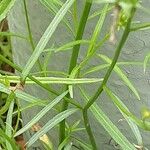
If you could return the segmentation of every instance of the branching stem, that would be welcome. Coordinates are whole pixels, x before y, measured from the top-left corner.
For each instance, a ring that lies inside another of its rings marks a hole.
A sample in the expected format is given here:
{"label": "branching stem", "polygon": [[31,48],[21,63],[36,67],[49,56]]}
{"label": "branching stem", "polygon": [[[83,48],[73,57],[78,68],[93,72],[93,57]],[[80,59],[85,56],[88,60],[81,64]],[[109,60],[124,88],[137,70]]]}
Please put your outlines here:
{"label": "branching stem", "polygon": [[93,150],[97,150],[95,142],[94,137],[91,130],[89,121],[88,116],[88,110],[93,103],[95,102],[102,92],[103,90],[103,88],[106,84],[110,76],[112,71],[115,66],[120,54],[123,47],[127,39],[130,32],[130,27],[133,16],[134,16],[135,8],[133,8],[131,12],[131,16],[129,18],[124,30],[124,32],[117,48],[116,49],[115,54],[113,58],[112,62],[104,77],[104,79],[100,86],[97,90],[93,97],[90,98],[88,102],[85,106],[83,110],[83,117],[86,130],[88,134],[89,138],[90,139]]}

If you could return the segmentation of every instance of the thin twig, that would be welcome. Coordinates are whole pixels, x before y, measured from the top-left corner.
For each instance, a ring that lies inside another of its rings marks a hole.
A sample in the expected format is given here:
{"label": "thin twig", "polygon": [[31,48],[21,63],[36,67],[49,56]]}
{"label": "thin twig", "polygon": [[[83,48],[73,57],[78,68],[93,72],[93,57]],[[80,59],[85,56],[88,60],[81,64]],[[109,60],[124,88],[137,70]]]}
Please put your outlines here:
{"label": "thin twig", "polygon": [[[86,0],[84,8],[81,19],[80,20],[79,26],[77,31],[77,35],[76,36],[75,41],[80,40],[81,40],[83,35],[86,24],[88,17],[92,4],[93,3],[88,1],[90,0]],[[73,48],[72,54],[70,62],[69,70],[69,74],[70,74],[75,66],[76,66],[79,52],[80,48],[80,44],[76,45]],[[62,143],[65,138],[65,120],[63,120],[60,124],[60,133],[59,137],[60,139],[60,143]],[[68,107],[68,103],[67,101],[63,101],[62,108],[61,112],[62,111],[63,111],[67,109]],[[70,98],[70,96],[68,93],[67,97]],[[67,88],[68,90],[68,85]]]}

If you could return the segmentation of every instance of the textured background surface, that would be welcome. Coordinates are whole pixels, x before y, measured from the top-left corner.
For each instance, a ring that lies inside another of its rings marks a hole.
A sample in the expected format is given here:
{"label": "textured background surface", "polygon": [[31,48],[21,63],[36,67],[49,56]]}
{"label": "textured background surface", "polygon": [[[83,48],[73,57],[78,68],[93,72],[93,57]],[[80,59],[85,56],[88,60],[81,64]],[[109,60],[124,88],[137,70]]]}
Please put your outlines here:
{"label": "textured background surface", "polygon": [[[150,94],[150,75],[149,67],[144,75],[142,66],[137,66],[129,65],[131,66],[122,67],[122,69],[126,74],[138,91],[142,101],[138,101],[134,94],[130,90],[120,79],[114,72],[112,74],[108,84],[113,91],[118,95],[129,108],[135,114],[140,117],[140,112],[141,106],[145,105],[150,106],[150,100],[149,102]],[[126,45],[123,49],[122,53],[119,60],[124,61],[143,61],[145,56],[150,50],[150,31],[139,31],[136,33],[131,33]],[[34,42],[37,43],[53,17],[40,3],[38,0],[27,0],[31,26],[34,39]],[[132,144],[133,141],[136,145],[136,141],[130,129],[125,121],[119,122],[117,121],[122,118],[119,112],[106,95],[104,92],[97,101],[99,105],[109,117],[119,128],[129,140]],[[25,20],[25,15],[22,0],[18,0],[15,6],[12,10],[8,17],[9,21],[10,31],[27,36],[27,30]],[[32,51],[29,43],[24,40],[17,38],[12,39],[13,54],[15,62],[23,68],[31,54]],[[91,114],[91,122],[94,133],[97,140],[97,144],[101,149],[110,150],[116,149],[111,145],[107,144],[110,139],[109,135],[95,120]],[[53,54],[49,62],[49,70],[61,70],[65,71],[68,67],[70,56],[69,50],[68,52]],[[53,43],[57,46],[72,40],[73,37],[68,31],[63,24],[60,24],[47,46],[48,49]],[[33,95],[44,99],[49,98],[49,100],[52,100],[53,96],[48,94],[39,87],[27,86],[26,91]],[[32,109],[22,113],[23,117],[24,124],[33,118],[33,116],[42,108],[36,107]],[[101,48],[101,53],[105,54],[112,58],[115,46],[107,43]],[[86,38],[90,38],[96,23],[97,18],[90,20],[86,28],[86,34],[83,36]],[[135,17],[135,21],[139,21],[146,22],[150,21],[149,15],[142,12],[138,12]],[[150,149],[150,144],[149,139],[150,133],[142,131],[145,146]],[[53,129],[48,133],[53,143],[57,144],[56,140],[57,140],[56,129]],[[103,29],[102,38],[106,31],[108,31],[111,24],[109,20],[110,16],[108,16]],[[44,125],[51,116],[55,113],[51,111],[40,122],[40,126]],[[90,85],[86,88],[90,95],[93,93],[98,85]],[[88,67],[97,65],[101,62],[95,57],[88,65]],[[76,135],[83,140],[87,140],[87,136],[85,132],[81,132]],[[82,47],[80,55],[78,61],[80,62],[84,56],[84,51],[86,47]],[[92,77],[96,77],[103,76],[106,70],[102,72],[89,75]],[[150,6],[150,1],[143,0],[143,6],[149,8]],[[83,101],[78,94],[78,92],[75,92],[75,98],[83,104]],[[98,9],[99,9],[99,5],[93,5],[91,13]],[[82,0],[79,0],[79,11],[83,10]],[[76,114],[71,118],[78,118],[82,120],[81,114]],[[33,133],[26,132],[26,138],[28,139]],[[21,100],[21,105],[23,106],[28,105]],[[42,54],[41,61],[44,59],[45,55],[46,54]],[[37,67],[35,66],[32,72],[37,71]],[[36,147],[38,147],[38,143],[32,148]],[[60,91],[64,89],[59,88]],[[69,15],[68,17],[69,21],[70,19]]]}

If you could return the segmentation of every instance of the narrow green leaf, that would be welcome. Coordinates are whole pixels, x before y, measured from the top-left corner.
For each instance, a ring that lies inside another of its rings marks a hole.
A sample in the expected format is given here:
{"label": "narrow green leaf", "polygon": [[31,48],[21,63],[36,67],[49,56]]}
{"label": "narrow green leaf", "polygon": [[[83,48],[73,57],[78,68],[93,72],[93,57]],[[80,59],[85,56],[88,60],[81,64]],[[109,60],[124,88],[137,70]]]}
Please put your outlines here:
{"label": "narrow green leaf", "polygon": [[91,109],[90,109],[95,117],[98,121],[105,129],[111,136],[122,148],[122,149],[127,150],[135,150],[134,146],[129,142],[126,138],[119,130],[110,120],[98,106],[99,105],[93,104],[95,105],[91,106]]}
{"label": "narrow green leaf", "polygon": [[[138,99],[139,101],[140,99],[140,97],[137,91],[134,87],[131,82],[127,77],[117,65],[114,67],[114,70],[118,75],[124,82],[132,91]],[[98,56],[105,61],[110,64],[111,64],[111,58],[110,60],[107,56],[100,54]]]}
{"label": "narrow green leaf", "polygon": [[[35,106],[40,106],[38,107],[42,106],[41,107],[48,105],[46,103],[42,105],[41,104],[40,102],[33,102],[35,103],[31,103],[26,106],[19,109],[20,112],[24,111],[30,108],[33,108],[33,110]],[[18,111],[14,111],[13,114],[14,115],[18,114]]]}
{"label": "narrow green leaf", "polygon": [[84,143],[86,142],[81,140],[81,139],[74,137],[72,138],[75,139],[77,143],[79,143],[80,146],[86,150],[92,150],[92,149],[91,145],[90,145],[86,143]]}
{"label": "narrow green leaf", "polygon": [[90,45],[89,46],[87,53],[87,57],[88,55],[89,57],[90,53],[94,53],[95,52],[94,48],[95,50],[95,44],[97,41],[97,39],[100,35],[101,30],[103,26],[104,21],[106,16],[109,4],[106,4],[102,10],[101,16],[100,17],[97,23],[92,36]]}
{"label": "narrow green leaf", "polygon": [[[40,104],[38,105],[45,106],[46,102],[45,104],[45,100],[42,100],[30,95],[31,94],[28,94],[20,90],[15,90],[14,92],[16,97],[21,99],[30,103],[34,103],[37,102]],[[11,92],[11,90],[9,88],[2,84],[0,84],[0,91],[6,93],[6,94],[10,94]]]}
{"label": "narrow green leaf", "polygon": [[[122,148],[124,150],[137,150],[134,147],[127,139],[120,131],[111,121],[99,107],[95,102],[90,108],[90,110],[93,114],[94,116],[97,120],[104,128],[111,136]],[[83,95],[86,102],[88,102],[89,99],[86,93],[80,88],[80,90],[82,94]]]}
{"label": "narrow green leaf", "polygon": [[[92,19],[98,16],[102,13],[102,10],[98,10],[92,14],[88,17],[88,20]],[[113,6],[112,6],[108,8],[107,11],[107,12],[111,10],[112,10]]]}
{"label": "narrow green leaf", "polygon": [[59,144],[58,150],[62,150],[69,142],[70,138],[68,135],[60,145]]}
{"label": "narrow green leaf", "polygon": [[70,42],[63,45],[57,48],[49,48],[44,50],[43,52],[47,52],[52,51],[57,52],[62,51],[66,51],[72,49],[73,46],[80,44],[88,44],[91,42],[88,40],[79,40],[71,42]]}
{"label": "narrow green leaf", "polygon": [[[49,75],[50,74],[55,75],[59,75],[65,77],[69,76],[67,73],[59,71],[42,71],[38,72],[30,73],[33,75],[41,74],[39,75],[44,74],[48,74]],[[1,73],[1,69],[0,71]],[[11,75],[12,75],[12,74],[11,73]]]}
{"label": "narrow green leaf", "polygon": [[[138,144],[139,145],[143,145],[142,137],[138,128],[136,124],[133,122],[132,121],[130,118],[131,117],[129,117],[122,112],[120,108],[116,105],[124,117],[128,123],[137,140]],[[129,111],[127,107],[125,105],[119,98],[119,97],[116,96],[109,88],[105,87],[104,86],[104,90],[108,89],[106,90],[108,91],[114,95],[119,102],[119,104],[120,102],[123,108],[124,106],[124,110],[125,108],[128,112]]]}
{"label": "narrow green leaf", "polygon": [[31,137],[27,143],[27,147],[29,147],[43,135],[47,133],[50,129],[54,127],[63,120],[69,116],[77,111],[79,109],[75,109],[71,108],[73,109],[69,109],[60,113],[50,120],[37,132]]}
{"label": "narrow green leaf", "polygon": [[99,71],[106,68],[110,66],[109,64],[101,64],[103,65],[99,65],[95,67],[92,67],[85,72],[82,76],[84,76],[91,73],[98,71]]}
{"label": "narrow green leaf", "polygon": [[4,114],[8,109],[11,103],[14,98],[15,95],[14,92],[12,92],[8,95],[8,99],[7,97],[5,104],[0,110],[0,115]]}
{"label": "narrow green leaf", "polygon": [[132,25],[131,29],[129,30],[131,31],[144,30],[148,30],[150,27],[150,23],[141,23],[139,24],[140,23]]}
{"label": "narrow green leaf", "polygon": [[[45,84],[69,84],[67,85],[76,84],[82,84],[100,82],[104,79],[100,78],[101,79],[97,78],[77,78],[79,79],[66,78],[50,77],[35,77],[35,79],[36,79],[42,83]],[[7,76],[7,80],[11,83],[20,83],[20,76]],[[35,82],[28,78],[26,80],[26,84],[36,84]],[[5,80],[5,76],[0,76],[0,82],[2,82],[2,84]]]}
{"label": "narrow green leaf", "polygon": [[25,79],[34,65],[38,59],[38,58],[43,51],[46,45],[50,39],[56,29],[58,25],[61,21],[71,6],[73,4],[74,0],[67,0],[58,12],[48,27],[38,43],[33,53],[29,59],[27,63],[22,72],[22,79],[25,80]]}
{"label": "narrow green leaf", "polygon": [[0,21],[2,21],[6,16],[10,10],[14,5],[14,2],[15,4],[16,0],[2,0],[0,3]]}
{"label": "narrow green leaf", "polygon": [[[46,0],[40,0],[41,4],[43,4],[52,14],[56,15],[60,8],[57,6],[61,6],[64,4],[60,1]],[[64,19],[62,20],[71,33],[74,35],[74,33],[71,27],[71,26],[66,18],[64,16]]]}
{"label": "narrow green leaf", "polygon": [[[13,130],[12,123],[12,119],[13,119],[12,115],[14,107],[14,100],[13,102],[15,95],[12,91],[13,95],[11,98],[11,101],[7,115],[6,122],[6,128],[5,132],[7,136],[11,138],[12,136],[12,128]],[[6,139],[6,146],[8,150],[13,150],[12,147],[8,141]]]}
{"label": "narrow green leaf", "polygon": [[57,104],[61,101],[64,96],[69,92],[67,91],[61,94],[61,95],[57,97],[50,103],[41,110],[32,120],[28,122],[25,126],[15,133],[14,137],[15,137],[23,133],[30,128],[36,123],[49,111]]}
{"label": "narrow green leaf", "polygon": [[71,98],[73,98],[74,94],[73,91],[73,86],[72,85],[68,85],[68,87],[69,93]]}
{"label": "narrow green leaf", "polygon": [[74,46],[80,44],[88,44],[91,42],[88,40],[79,40],[71,42],[70,42],[60,47],[55,49],[55,52],[64,51],[70,49]]}
{"label": "narrow green leaf", "polygon": [[0,131],[0,137],[8,141],[11,146],[12,149],[14,150],[18,150],[20,149],[16,146],[15,141],[5,134],[3,130],[1,128]]}
{"label": "narrow green leaf", "polygon": [[28,40],[27,37],[25,37],[21,35],[9,32],[0,32],[0,36],[12,36],[20,38],[27,40]]}
{"label": "narrow green leaf", "polygon": [[122,106],[122,102],[121,104],[119,100],[118,102],[118,100],[113,94],[110,90],[107,89],[109,88],[104,87],[104,89],[108,95],[109,95],[111,99],[118,108],[126,115],[137,125],[141,128],[148,131],[150,130],[150,122],[141,120],[142,119],[139,119],[125,108],[125,107]]}
{"label": "narrow green leaf", "polygon": [[144,61],[143,65],[144,69],[144,74],[146,71],[147,64],[150,58],[150,53],[148,53],[145,58]]}
{"label": "narrow green leaf", "polygon": [[[89,68],[82,76],[84,76],[91,73],[98,71],[99,71],[106,68],[110,66],[110,64],[101,64],[103,65],[99,65],[94,67]],[[130,62],[119,62],[115,63],[119,66],[122,65],[139,65],[139,66],[143,65],[143,62],[132,62],[128,61]]]}

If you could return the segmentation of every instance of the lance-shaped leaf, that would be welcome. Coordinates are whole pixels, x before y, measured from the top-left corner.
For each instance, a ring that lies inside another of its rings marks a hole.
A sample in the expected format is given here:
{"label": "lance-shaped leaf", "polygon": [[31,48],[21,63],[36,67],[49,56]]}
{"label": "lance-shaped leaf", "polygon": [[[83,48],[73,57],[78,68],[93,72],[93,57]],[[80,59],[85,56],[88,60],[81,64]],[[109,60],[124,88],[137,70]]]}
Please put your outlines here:
{"label": "lance-shaped leaf", "polygon": [[33,135],[27,143],[27,147],[29,147],[43,135],[47,133],[50,129],[54,127],[63,120],[69,116],[77,111],[79,109],[71,108],[73,109],[69,109],[60,113],[50,120],[37,132]]}
{"label": "lance-shaped leaf", "polygon": [[[93,83],[100,82],[104,79],[100,78],[80,78],[76,79],[68,78],[50,77],[35,77],[35,79],[36,79],[42,83],[45,84],[66,84],[70,85],[75,84],[84,84]],[[20,77],[18,76],[7,76],[7,80],[11,83],[20,83]],[[28,78],[26,80],[26,84],[36,84],[35,82]],[[0,76],[0,81],[2,84],[5,80],[5,76]]]}
{"label": "lance-shaped leaf", "polygon": [[30,121],[14,135],[15,137],[23,133],[30,128],[36,123],[49,111],[57,104],[58,104],[63,97],[69,92],[67,91],[65,92],[59,96],[57,97],[50,103],[41,110],[34,118]]}
{"label": "lance-shaped leaf", "polygon": [[[116,65],[114,68],[114,70],[117,74],[124,82],[132,91],[138,99],[139,101],[140,99],[140,97],[137,91],[131,82],[119,67]],[[107,56],[101,54],[97,55],[102,59],[109,64],[111,64],[112,60],[111,62],[111,58],[110,60]]]}
{"label": "lance-shaped leaf", "polygon": [[[121,147],[124,150],[137,150],[134,147],[128,140],[120,131],[111,121],[99,107],[95,102],[90,108],[90,110],[94,116],[97,120],[103,127],[111,136]],[[84,98],[85,101],[88,102],[89,98],[88,96],[83,89],[80,88],[81,93]]]}
{"label": "lance-shaped leaf", "polygon": [[58,25],[62,20],[65,15],[71,6],[73,4],[74,0],[67,0],[55,16],[54,18],[48,27],[38,43],[33,53],[29,59],[26,65],[23,70],[22,75],[22,79],[25,80],[25,79],[34,65],[38,59],[40,55],[43,51],[48,42],[55,31]]}
{"label": "lance-shaped leaf", "polygon": [[[122,112],[121,109],[119,109],[120,108],[116,105],[120,111],[128,123],[137,140],[139,146],[142,146],[143,144],[142,137],[138,128],[136,124],[133,122],[132,121],[130,118],[131,117],[129,117]],[[105,90],[106,90],[108,94],[108,91],[113,94],[120,103],[121,105],[122,103],[122,107],[123,107],[128,111],[129,111],[127,107],[125,105],[119,98],[119,97],[116,96],[110,89],[105,86],[104,89]]]}

